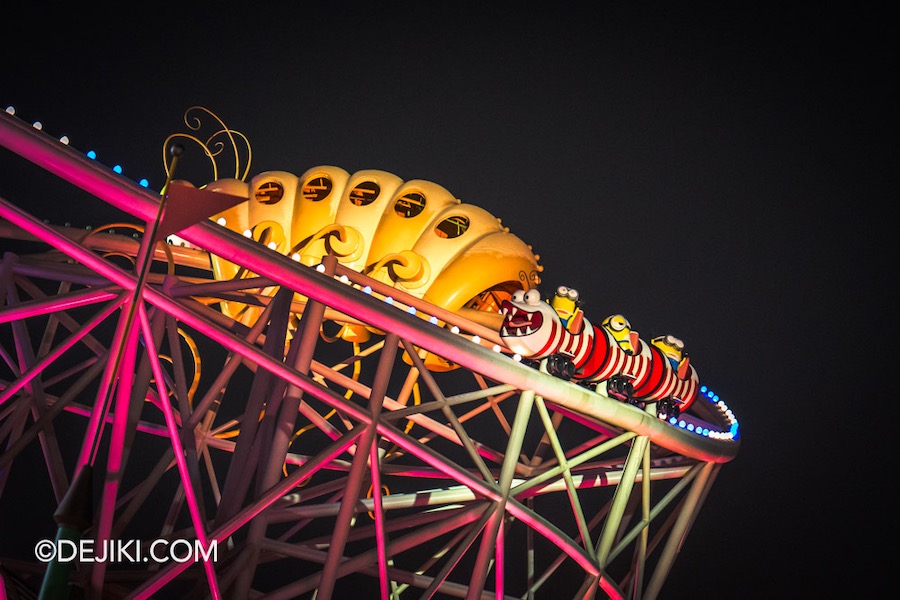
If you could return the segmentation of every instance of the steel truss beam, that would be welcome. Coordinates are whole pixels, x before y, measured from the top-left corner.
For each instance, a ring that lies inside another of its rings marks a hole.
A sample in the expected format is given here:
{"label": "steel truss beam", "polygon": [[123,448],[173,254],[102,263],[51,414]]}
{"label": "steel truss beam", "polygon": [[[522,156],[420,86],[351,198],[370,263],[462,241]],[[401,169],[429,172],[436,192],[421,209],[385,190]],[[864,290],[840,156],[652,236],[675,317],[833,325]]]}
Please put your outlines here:
{"label": "steel truss beam", "polygon": [[[219,549],[215,560],[139,564],[81,563],[70,577],[90,597],[149,597],[167,592],[189,597],[339,598],[362,586],[383,598],[558,598],[560,588],[572,597],[656,598],[720,466],[736,455],[737,441],[700,436],[657,420],[652,406],[644,412],[512,359],[493,332],[346,269],[327,256],[321,270],[306,267],[209,222],[190,227],[179,235],[258,276],[219,283],[196,274],[197,256],[106,236],[102,246],[40,221],[1,197],[0,216],[16,238],[40,239],[57,254],[6,255],[0,266],[0,501],[22,492],[8,483],[32,447],[41,454],[56,504],[61,502],[80,472],[88,468],[99,496],[89,526],[78,535],[99,542],[118,539],[186,539]],[[145,222],[153,221],[159,199],[4,114],[0,121],[2,145]],[[368,344],[334,341],[325,332],[334,323],[364,324],[377,334]],[[258,308],[239,322],[215,308],[225,301],[250,303]],[[460,367],[447,372],[430,371],[425,364],[430,353]],[[714,429],[726,427],[712,415],[687,417]],[[134,259],[135,270],[116,263],[124,256]],[[155,259],[143,273],[141,256]]]}

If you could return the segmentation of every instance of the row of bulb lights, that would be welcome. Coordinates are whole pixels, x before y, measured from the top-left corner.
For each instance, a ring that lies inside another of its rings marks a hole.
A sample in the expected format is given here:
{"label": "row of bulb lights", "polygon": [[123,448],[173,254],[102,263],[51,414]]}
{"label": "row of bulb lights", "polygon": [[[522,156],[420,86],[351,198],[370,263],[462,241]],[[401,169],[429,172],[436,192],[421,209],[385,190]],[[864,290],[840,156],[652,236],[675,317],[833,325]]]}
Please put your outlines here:
{"label": "row of bulb lights", "polygon": [[716,431],[703,427],[698,427],[684,420],[673,417],[669,419],[669,423],[692,432],[715,439],[735,439],[738,434],[739,424],[733,412],[719,396],[705,385],[701,385],[698,394],[704,397],[710,402],[716,405],[719,410],[728,423],[729,427],[727,431]]}
{"label": "row of bulb lights", "polygon": [[[41,121],[36,121],[32,123],[32,127],[37,130],[42,131],[43,129],[43,125]],[[149,181],[145,177],[136,182],[141,186],[147,188],[149,187]],[[112,170],[118,174],[123,174],[123,168],[118,163],[112,167]],[[97,159],[97,155],[94,150],[90,150],[84,155],[93,160]],[[60,143],[69,146],[69,140],[68,136],[64,135],[59,138]],[[16,111],[15,107],[9,106],[5,109],[8,114],[15,116]]]}

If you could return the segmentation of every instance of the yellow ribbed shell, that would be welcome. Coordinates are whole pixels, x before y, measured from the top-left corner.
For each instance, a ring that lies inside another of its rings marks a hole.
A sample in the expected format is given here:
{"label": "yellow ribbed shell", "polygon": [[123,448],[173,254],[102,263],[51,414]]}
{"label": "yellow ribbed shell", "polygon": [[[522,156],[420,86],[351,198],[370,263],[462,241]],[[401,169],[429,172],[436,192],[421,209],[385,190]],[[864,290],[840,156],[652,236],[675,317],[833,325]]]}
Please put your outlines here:
{"label": "yellow ribbed shell", "polygon": [[[218,180],[205,187],[234,195],[247,196],[247,201],[211,218],[233,230],[246,234],[303,264],[316,266],[329,252],[348,267],[450,311],[498,313],[500,301],[517,289],[535,288],[540,281],[538,259],[529,246],[502,226],[498,218],[478,206],[463,203],[441,185],[425,180],[404,181],[396,175],[381,170],[362,170],[351,174],[339,167],[325,165],[311,168],[300,176],[275,170],[258,174],[247,183],[233,179]],[[212,255],[214,277],[224,279],[249,276],[234,265]],[[223,311],[235,318],[249,311],[246,305],[230,302],[223,304]],[[347,331],[346,336],[358,339],[359,331]]]}

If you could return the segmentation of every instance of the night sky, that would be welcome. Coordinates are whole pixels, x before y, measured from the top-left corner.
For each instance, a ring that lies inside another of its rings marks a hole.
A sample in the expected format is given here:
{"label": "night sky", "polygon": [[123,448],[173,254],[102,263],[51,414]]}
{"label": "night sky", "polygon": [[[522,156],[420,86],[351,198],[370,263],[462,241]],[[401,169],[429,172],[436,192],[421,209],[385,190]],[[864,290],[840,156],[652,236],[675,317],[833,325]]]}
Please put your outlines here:
{"label": "night sky", "polygon": [[[619,3],[585,12],[556,4],[553,10],[526,10],[515,4],[402,3],[354,8],[310,2],[290,11],[150,6],[139,15],[42,14],[35,8],[5,8],[1,28],[0,109],[12,104],[22,120],[41,121],[46,132],[70,137],[70,143],[158,189],[164,181],[163,146],[167,135],[186,130],[181,116],[191,106],[204,106],[251,141],[251,175],[274,169],[300,174],[317,164],[390,171],[405,180],[428,179],[497,216],[540,255],[546,292],[561,284],[579,289],[589,319],[622,312],[645,338],[670,333],[683,339],[702,380],[718,391],[740,420],[742,450],[721,471],[663,589],[662,598],[875,597],[887,587],[892,495],[895,398],[887,393],[888,344],[897,321],[886,290],[896,277],[896,244],[886,242],[898,194],[892,118],[897,110],[897,24],[873,3],[866,9],[749,5],[626,9]],[[0,148],[0,195],[55,223],[102,224],[111,220],[67,199],[71,189]],[[200,186],[212,178],[197,154],[187,156],[181,176]]]}

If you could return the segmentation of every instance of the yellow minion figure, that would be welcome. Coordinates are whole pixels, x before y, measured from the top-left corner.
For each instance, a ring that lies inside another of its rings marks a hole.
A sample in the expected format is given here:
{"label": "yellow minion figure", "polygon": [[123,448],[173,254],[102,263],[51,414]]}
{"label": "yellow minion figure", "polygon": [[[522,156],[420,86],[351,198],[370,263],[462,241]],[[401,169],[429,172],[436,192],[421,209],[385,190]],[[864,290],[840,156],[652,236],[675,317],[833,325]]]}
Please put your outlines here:
{"label": "yellow minion figure", "polygon": [[564,286],[559,286],[549,303],[558,315],[563,324],[569,332],[575,335],[580,334],[583,328],[584,319],[580,304],[579,294],[577,290]]}
{"label": "yellow minion figure", "polygon": [[630,355],[634,355],[640,351],[639,333],[631,329],[630,323],[622,314],[613,314],[604,319],[601,325],[616,341],[621,349]]}
{"label": "yellow minion figure", "polygon": [[651,340],[651,344],[658,348],[669,360],[680,379],[686,379],[689,373],[689,358],[684,351],[684,343],[677,337],[670,335],[660,336]]}

